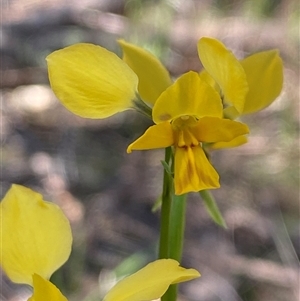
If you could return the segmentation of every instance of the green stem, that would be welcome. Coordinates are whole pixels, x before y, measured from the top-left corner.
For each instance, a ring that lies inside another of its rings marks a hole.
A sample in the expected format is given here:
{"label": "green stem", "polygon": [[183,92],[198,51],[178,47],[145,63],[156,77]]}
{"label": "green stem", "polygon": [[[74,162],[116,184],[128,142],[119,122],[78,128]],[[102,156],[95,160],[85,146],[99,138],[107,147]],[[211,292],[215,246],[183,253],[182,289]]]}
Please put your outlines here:
{"label": "green stem", "polygon": [[[164,171],[161,216],[161,222],[159,256],[161,258],[171,258],[181,262],[184,237],[185,222],[186,208],[186,195],[179,195],[181,196],[174,195],[173,183],[173,179],[169,171],[165,167]],[[177,285],[171,285],[167,291],[161,299],[163,301],[177,301],[177,292],[178,288]],[[167,165],[171,167],[171,173],[173,170],[173,156],[171,148],[167,148],[165,154],[165,161]]]}
{"label": "green stem", "polygon": [[[170,222],[169,235],[169,258],[175,259],[179,262],[181,262],[183,247],[185,226],[186,212],[186,195],[174,195],[171,210]],[[174,284],[176,285],[171,285],[167,291],[164,296],[163,301],[167,300],[168,301],[175,301],[177,298],[178,285]]]}
{"label": "green stem", "polygon": [[[164,168],[163,181],[162,203],[161,210],[161,222],[160,231],[159,254],[159,259],[165,258],[169,258],[169,228],[171,211],[172,197],[172,191],[173,181],[171,176]],[[172,150],[170,147],[165,149],[165,162],[169,165],[172,155]]]}
{"label": "green stem", "polygon": [[177,260],[179,262],[181,262],[183,248],[184,236],[185,227],[186,213],[186,194],[182,195],[174,195],[173,200],[171,211],[170,226],[169,234],[170,240],[170,250],[169,254],[170,258]]}

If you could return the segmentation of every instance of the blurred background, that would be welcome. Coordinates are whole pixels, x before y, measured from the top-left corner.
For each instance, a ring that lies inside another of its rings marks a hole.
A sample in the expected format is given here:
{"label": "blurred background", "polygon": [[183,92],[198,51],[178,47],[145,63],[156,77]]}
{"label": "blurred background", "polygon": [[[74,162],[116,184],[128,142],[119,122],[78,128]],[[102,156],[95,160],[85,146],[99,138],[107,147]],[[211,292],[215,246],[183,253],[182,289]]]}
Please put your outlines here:
{"label": "blurred background", "polygon": [[[189,70],[201,71],[201,64],[198,58],[196,44],[201,36],[218,38],[240,58],[259,51],[278,48],[284,63],[284,89],[276,101],[264,111],[243,118],[251,130],[248,144],[234,149],[213,152],[212,160],[221,177],[221,188],[213,192],[228,225],[226,230],[215,225],[206,212],[199,194],[190,194],[188,202],[185,248],[182,265],[199,269],[203,277],[180,286],[180,301],[297,301],[299,296],[299,259],[300,252],[299,229],[299,19],[300,11],[298,1],[280,0],[255,0],[251,1],[223,0],[72,0],[1,0],[1,143],[1,196],[5,194],[12,183],[19,183],[37,190],[50,200],[60,205],[70,220],[73,228],[74,244],[70,260],[51,278],[71,301],[91,301],[100,300],[109,287],[120,277],[133,272],[151,260],[155,260],[159,233],[159,211],[151,211],[161,192],[163,150],[126,153],[126,147],[152,123],[136,112],[126,112],[104,120],[89,120],[76,117],[60,105],[49,87],[45,57],[54,50],[79,42],[89,42],[101,45],[121,55],[116,39],[121,38],[145,48],[159,57],[174,78]],[[2,274],[1,301],[24,301],[30,296],[30,288],[13,284]]]}

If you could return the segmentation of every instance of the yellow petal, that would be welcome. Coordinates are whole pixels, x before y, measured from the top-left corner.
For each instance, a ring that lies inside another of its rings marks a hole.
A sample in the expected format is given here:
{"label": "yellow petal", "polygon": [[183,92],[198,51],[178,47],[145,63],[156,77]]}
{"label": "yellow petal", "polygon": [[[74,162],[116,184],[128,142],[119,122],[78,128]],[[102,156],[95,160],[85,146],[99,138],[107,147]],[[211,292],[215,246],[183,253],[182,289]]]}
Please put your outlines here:
{"label": "yellow petal", "polygon": [[30,301],[68,301],[66,297],[62,295],[62,294],[58,288],[53,284],[49,281],[34,273],[33,278],[33,284],[34,292],[32,296],[27,300]]}
{"label": "yellow petal", "polygon": [[222,104],[219,95],[212,87],[202,80],[196,72],[191,71],[178,78],[176,82],[164,91],[157,100],[153,108],[153,119],[156,124],[164,121],[168,121],[184,115],[194,116],[198,118],[206,116],[222,117]]}
{"label": "yellow petal", "polygon": [[244,104],[243,114],[253,113],[263,109],[272,103],[280,93],[282,89],[283,81],[283,64],[281,59],[277,50],[270,50],[251,55],[243,60],[241,62],[246,74],[249,87],[249,91],[246,97],[245,106]]}
{"label": "yellow petal", "polygon": [[210,149],[217,149],[230,148],[237,147],[244,144],[248,142],[248,140],[246,136],[239,136],[228,142],[220,142],[214,143],[210,145],[209,146]]}
{"label": "yellow petal", "polygon": [[67,260],[71,252],[72,236],[69,222],[59,207],[52,203],[44,201],[40,194],[28,188],[18,185],[13,185],[5,196],[0,205],[1,219],[0,223],[1,229],[1,252],[0,263],[9,278],[14,282],[32,285],[32,275],[36,273],[47,279]]}
{"label": "yellow petal", "polygon": [[171,79],[167,70],[159,60],[152,54],[148,51],[144,49],[127,42],[123,40],[118,40],[118,42],[122,48],[123,52],[123,59],[131,68],[137,75],[139,79],[138,90],[140,95],[143,100],[153,105],[159,96],[166,88],[172,84]]}
{"label": "yellow petal", "polygon": [[177,147],[175,150],[175,173],[174,178],[175,194],[179,195],[190,192],[197,192],[204,189],[212,189],[220,187],[219,180],[219,176],[211,164],[206,157],[202,148],[199,146],[191,148],[192,147],[181,148]]}
{"label": "yellow petal", "polygon": [[172,127],[170,123],[169,122],[165,122],[160,124],[149,127],[144,134],[135,141],[129,145],[127,149],[127,153],[131,153],[133,149],[134,150],[144,150],[160,148],[165,148],[174,144],[174,140]]}
{"label": "yellow petal", "polygon": [[135,98],[135,94],[137,90],[138,80],[136,75],[118,56],[102,47],[91,44],[79,43],[51,53],[46,59],[48,64],[48,70],[51,87],[58,98],[66,108],[75,114],[82,117],[93,118],[105,118],[117,113],[133,107],[132,102]]}
{"label": "yellow petal", "polygon": [[103,301],[148,301],[160,298],[166,291],[171,284],[183,282],[199,277],[200,275],[195,269],[187,269],[180,267],[178,262],[172,259],[160,259],[162,260],[157,260],[149,264],[134,274],[122,280],[114,286],[104,298]]}
{"label": "yellow petal", "polygon": [[199,40],[198,45],[198,53],[201,61],[204,67],[207,71],[214,79],[218,84],[224,96],[225,102],[232,105],[241,113],[243,109],[246,95],[248,91],[248,86],[245,72],[239,61],[235,57],[222,43],[215,39],[204,37]]}
{"label": "yellow petal", "polygon": [[191,128],[194,134],[198,141],[210,143],[215,142],[226,142],[230,141],[239,136],[244,135],[250,133],[247,125],[242,123],[226,119],[222,119],[213,117],[205,117],[200,119],[195,127]]}

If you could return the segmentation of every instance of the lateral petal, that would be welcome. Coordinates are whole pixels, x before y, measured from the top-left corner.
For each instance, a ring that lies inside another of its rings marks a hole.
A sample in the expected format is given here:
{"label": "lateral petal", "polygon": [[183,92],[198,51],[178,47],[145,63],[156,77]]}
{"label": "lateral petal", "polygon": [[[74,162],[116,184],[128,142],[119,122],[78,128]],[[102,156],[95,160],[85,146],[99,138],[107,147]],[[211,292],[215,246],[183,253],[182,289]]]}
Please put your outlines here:
{"label": "lateral petal", "polygon": [[174,144],[174,137],[172,127],[170,123],[169,122],[165,122],[157,125],[150,126],[143,135],[136,140],[128,146],[127,151],[127,153],[131,153],[133,149],[134,150],[144,150],[161,148],[165,148],[170,146]]}
{"label": "lateral petal", "polygon": [[135,73],[115,54],[102,47],[91,44],[79,43],[51,53],[47,58],[49,78],[51,87],[58,98],[65,107],[75,114],[87,118],[105,118],[117,113],[133,107],[132,102],[135,98],[138,83],[138,79]]}
{"label": "lateral petal", "polygon": [[32,285],[32,275],[36,273],[45,279],[49,279],[53,272],[59,268],[68,258],[71,252],[72,236],[71,230],[69,222],[59,207],[52,203],[44,201],[39,193],[23,186],[14,184],[6,194],[0,205],[1,217],[0,225],[1,229],[1,252],[0,262],[1,266],[9,278],[14,282]]}
{"label": "lateral petal", "polygon": [[205,117],[200,119],[195,127],[191,128],[195,136],[199,141],[208,143],[217,142],[228,142],[239,136],[244,135],[249,133],[249,129],[247,125],[239,122],[227,119],[223,119],[214,117]]}
{"label": "lateral petal", "polygon": [[159,96],[166,88],[172,84],[172,82],[168,71],[163,65],[153,54],[146,50],[142,48],[127,42],[123,40],[118,40],[118,42],[121,47],[123,51],[123,59],[129,66],[137,75],[139,79],[138,88],[139,93],[141,97],[144,101],[149,103],[153,105]]}
{"label": "lateral petal", "polygon": [[202,148],[200,146],[191,148],[192,147],[181,148],[177,147],[175,150],[175,169],[174,178],[175,194],[179,195],[190,192],[197,192],[204,189],[212,189],[220,187],[219,180],[219,175],[208,160]]}
{"label": "lateral petal", "polygon": [[280,58],[278,50],[271,50],[254,54],[241,61],[241,64],[245,71],[249,87],[249,92],[248,92],[242,114],[253,113],[263,109],[271,104],[281,92],[283,84],[283,66],[282,59]]}
{"label": "lateral petal", "polygon": [[186,269],[180,266],[178,262],[172,259],[160,259],[148,264],[148,265],[132,275],[127,277],[116,284],[103,299],[103,301],[148,301],[160,298],[167,290],[170,285],[191,280],[200,276],[200,274],[194,269]]}
{"label": "lateral petal", "polygon": [[158,123],[171,120],[184,115],[193,116],[200,118],[206,116],[222,117],[222,104],[218,93],[208,84],[202,80],[196,72],[191,71],[186,73],[177,79],[176,82],[164,91],[157,100],[153,108],[153,119],[155,123]]}
{"label": "lateral petal", "polygon": [[246,95],[248,91],[248,87],[246,75],[244,70],[240,63],[231,51],[230,51],[219,41],[213,38],[203,37],[198,41],[198,53],[201,61],[204,67],[207,71],[215,80],[219,85],[224,97],[225,102],[232,105],[241,113],[243,109]]}
{"label": "lateral petal", "polygon": [[68,301],[66,297],[62,295],[62,294],[58,288],[52,283],[50,281],[43,278],[37,274],[33,274],[33,286],[34,292],[32,296],[27,300],[30,301],[46,301],[44,300],[53,301]]}

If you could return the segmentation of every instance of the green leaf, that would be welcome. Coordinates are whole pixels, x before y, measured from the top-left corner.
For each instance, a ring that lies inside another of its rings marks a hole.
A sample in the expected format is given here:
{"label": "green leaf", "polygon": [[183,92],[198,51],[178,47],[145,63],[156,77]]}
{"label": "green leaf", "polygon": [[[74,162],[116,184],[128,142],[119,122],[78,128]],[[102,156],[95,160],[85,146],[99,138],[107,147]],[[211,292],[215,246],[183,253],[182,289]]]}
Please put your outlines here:
{"label": "green leaf", "polygon": [[214,198],[210,192],[211,191],[205,190],[203,190],[199,192],[199,193],[204,202],[206,209],[209,214],[214,222],[219,225],[225,228],[227,228],[226,222],[225,221],[220,211]]}

